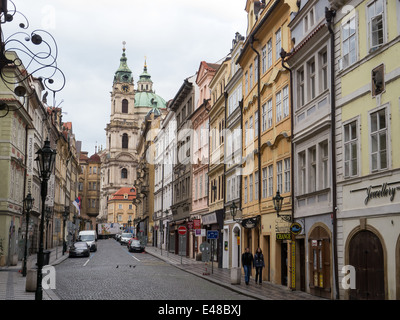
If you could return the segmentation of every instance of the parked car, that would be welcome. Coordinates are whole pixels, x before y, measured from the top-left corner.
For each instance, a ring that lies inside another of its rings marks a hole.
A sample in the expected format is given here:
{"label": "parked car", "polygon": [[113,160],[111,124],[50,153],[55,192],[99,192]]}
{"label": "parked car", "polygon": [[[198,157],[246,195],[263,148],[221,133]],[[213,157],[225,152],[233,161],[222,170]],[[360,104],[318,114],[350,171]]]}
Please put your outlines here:
{"label": "parked car", "polygon": [[125,244],[125,246],[132,237],[133,239],[133,233],[122,233],[121,236],[120,241],[121,245]]}
{"label": "parked car", "polygon": [[134,239],[132,240],[131,240],[129,245],[128,248],[129,252],[144,252],[145,248],[138,239]]}
{"label": "parked car", "polygon": [[75,243],[71,245],[69,252],[69,257],[76,257],[80,256],[89,257],[90,255],[90,248],[86,241],[80,241],[79,242],[75,242]]}
{"label": "parked car", "polygon": [[84,231],[80,231],[78,237],[78,241],[83,241],[87,242],[90,248],[90,251],[97,251],[97,243],[96,245],[97,238],[96,231],[92,230],[86,230]]}
{"label": "parked car", "polygon": [[119,233],[115,235],[115,240],[120,241],[121,234]]}

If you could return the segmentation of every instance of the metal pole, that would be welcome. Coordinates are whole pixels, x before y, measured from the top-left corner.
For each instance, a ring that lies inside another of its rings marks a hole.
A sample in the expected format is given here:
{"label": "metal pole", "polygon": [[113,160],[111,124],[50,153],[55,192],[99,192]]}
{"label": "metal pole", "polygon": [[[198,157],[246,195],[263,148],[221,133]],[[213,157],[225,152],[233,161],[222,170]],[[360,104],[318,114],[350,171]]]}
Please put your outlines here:
{"label": "metal pole", "polygon": [[35,295],[35,300],[42,300],[43,296],[42,283],[42,270],[44,261],[43,248],[44,225],[45,206],[45,202],[47,194],[47,185],[48,179],[44,178],[43,179],[41,185],[42,206],[42,210],[40,226],[39,235],[40,233],[39,251],[37,257],[37,266],[38,264],[37,273],[37,283]]}
{"label": "metal pole", "polygon": [[28,240],[28,236],[29,218],[30,210],[27,210],[26,220],[26,224],[25,241],[24,258],[23,267],[23,271],[22,273],[24,277],[26,276],[27,272],[27,254]]}

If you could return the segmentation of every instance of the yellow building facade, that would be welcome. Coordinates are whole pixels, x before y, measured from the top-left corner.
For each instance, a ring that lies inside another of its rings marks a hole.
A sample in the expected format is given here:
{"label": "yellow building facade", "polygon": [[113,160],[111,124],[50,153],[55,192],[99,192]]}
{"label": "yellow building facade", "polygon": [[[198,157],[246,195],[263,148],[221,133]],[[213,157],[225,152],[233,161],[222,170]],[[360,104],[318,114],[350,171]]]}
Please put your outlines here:
{"label": "yellow building facade", "polygon": [[287,285],[290,261],[290,240],[276,240],[276,230],[284,229],[288,232],[289,223],[277,217],[272,200],[278,190],[284,198],[281,214],[291,216],[291,185],[290,168],[291,146],[291,125],[289,99],[290,74],[282,65],[280,54],[282,48],[289,52],[291,45],[291,38],[288,26],[290,19],[290,13],[297,10],[296,1],[271,1],[265,5],[249,0],[246,4],[246,10],[248,14],[248,27],[246,41],[241,54],[237,60],[243,70],[243,130],[242,141],[244,158],[242,184],[242,203],[243,231],[242,242],[243,248],[249,247],[253,254],[259,246],[264,254],[266,267],[263,275],[264,279],[278,284]]}

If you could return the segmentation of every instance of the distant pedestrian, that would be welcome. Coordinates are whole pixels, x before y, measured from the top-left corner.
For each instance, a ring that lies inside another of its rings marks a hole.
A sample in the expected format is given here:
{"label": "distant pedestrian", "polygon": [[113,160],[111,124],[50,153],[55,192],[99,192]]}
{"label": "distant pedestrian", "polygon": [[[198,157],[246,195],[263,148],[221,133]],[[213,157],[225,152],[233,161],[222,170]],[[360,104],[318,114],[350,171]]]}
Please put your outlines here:
{"label": "distant pedestrian", "polygon": [[262,270],[265,266],[264,259],[261,248],[258,248],[254,256],[254,267],[256,270],[256,272],[255,281],[257,285],[257,279],[260,286],[262,283]]}
{"label": "distant pedestrian", "polygon": [[253,256],[251,253],[249,248],[247,247],[242,255],[242,264],[244,269],[245,277],[245,282],[247,286],[249,283],[250,275],[251,271],[251,267],[253,263]]}

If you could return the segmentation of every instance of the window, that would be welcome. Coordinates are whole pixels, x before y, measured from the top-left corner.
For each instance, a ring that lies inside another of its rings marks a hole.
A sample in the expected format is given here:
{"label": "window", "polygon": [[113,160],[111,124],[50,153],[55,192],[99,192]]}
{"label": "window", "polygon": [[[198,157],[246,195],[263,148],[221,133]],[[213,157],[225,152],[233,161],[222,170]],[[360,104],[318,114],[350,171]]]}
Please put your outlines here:
{"label": "window", "polygon": [[248,92],[248,73],[246,70],[245,77],[245,93],[247,96]]}
{"label": "window", "polygon": [[285,86],[283,89],[283,116],[284,118],[288,116],[289,116],[289,97],[288,86]]}
{"label": "window", "polygon": [[244,177],[244,203],[247,203],[247,182],[248,178],[246,177]]}
{"label": "window", "polygon": [[304,105],[305,101],[305,97],[304,82],[304,70],[302,67],[301,69],[297,71],[298,93],[298,106],[300,107]]}
{"label": "window", "polygon": [[370,45],[370,49],[373,50],[375,49],[384,43],[384,0],[376,0],[368,6],[368,21]]}
{"label": "window", "polygon": [[258,113],[258,109],[255,113],[254,126],[254,135],[257,139],[258,135],[259,121]]}
{"label": "window", "polygon": [[123,168],[121,171],[121,178],[123,179],[127,179],[128,177],[128,172],[126,168]]}
{"label": "window", "polygon": [[258,170],[254,173],[255,185],[255,192],[254,190],[255,196],[255,200],[258,200],[259,196],[259,189],[258,191],[259,187],[258,185],[259,183],[259,174]]}
{"label": "window", "polygon": [[253,175],[252,173],[249,177],[249,202],[253,201]]}
{"label": "window", "polygon": [[122,102],[122,113],[128,113],[128,101],[127,99],[123,99]]}
{"label": "window", "polygon": [[281,29],[280,29],[276,32],[275,37],[276,35],[276,59],[277,61],[280,57],[281,47]]}
{"label": "window", "polygon": [[356,60],[356,26],[355,17],[353,17],[347,21],[343,26],[342,24],[342,51],[343,67],[346,67],[353,64]]}
{"label": "window", "polygon": [[327,51],[322,51],[324,52],[319,53],[320,66],[320,90],[321,92],[327,89],[328,89],[328,72],[327,55]]}
{"label": "window", "polygon": [[267,44],[268,48],[268,67],[269,69],[272,65],[272,39],[270,39]]}
{"label": "window", "polygon": [[250,143],[252,143],[254,139],[253,121],[253,116],[250,116],[249,121],[249,132],[248,139]]}
{"label": "window", "polygon": [[270,165],[268,168],[268,196],[273,196],[273,165]]}
{"label": "window", "polygon": [[249,72],[249,90],[251,90],[253,86],[253,65],[250,65]]}
{"label": "window", "polygon": [[308,67],[308,90],[309,98],[308,100],[315,98],[316,94],[316,85],[315,80],[316,82],[315,75],[315,62],[313,58],[312,60],[307,63]]}
{"label": "window", "polygon": [[281,92],[278,92],[276,95],[276,121],[277,123],[282,120],[282,107],[281,96]]}
{"label": "window", "polygon": [[292,191],[290,189],[291,184],[290,179],[290,158],[286,158],[288,159],[284,159],[284,173],[285,185],[284,192],[288,192]]}
{"label": "window", "polygon": [[278,190],[281,194],[283,192],[282,185],[282,161],[278,161],[280,162],[277,162],[277,192]]}
{"label": "window", "polygon": [[298,171],[299,169],[298,176],[298,188],[299,194],[303,194],[306,193],[306,156],[304,150],[303,152],[299,153],[298,162]]}
{"label": "window", "polygon": [[262,73],[264,74],[266,72],[267,68],[267,50],[265,45],[262,49]]}
{"label": "window", "polygon": [[265,131],[267,128],[267,117],[266,106],[265,103],[262,107],[262,131]]}
{"label": "window", "polygon": [[124,133],[122,137],[122,147],[123,149],[127,149],[128,147],[128,143],[129,139],[128,138],[128,134]]}
{"label": "window", "polygon": [[268,108],[267,113],[267,119],[268,117],[267,122],[268,128],[272,127],[272,121],[273,123],[272,116],[272,99],[270,99],[267,103]]}
{"label": "window", "polygon": [[370,114],[371,128],[371,167],[372,171],[388,168],[388,163],[387,154],[388,156],[387,147],[387,130],[386,109],[382,109],[376,112]]}
{"label": "window", "polygon": [[308,149],[309,157],[309,171],[308,175],[309,179],[309,192],[313,192],[316,191],[317,172],[316,155],[316,148],[314,145],[314,147]]}
{"label": "window", "polygon": [[262,197],[265,198],[267,197],[267,168],[263,168],[262,171]]}
{"label": "window", "polygon": [[320,179],[321,183],[320,188],[324,189],[329,187],[329,183],[328,178],[329,174],[328,169],[328,143],[329,142],[325,141],[320,144],[320,156],[321,160],[320,162],[321,170],[320,175],[321,175]]}
{"label": "window", "polygon": [[358,173],[358,154],[357,150],[358,146],[357,127],[357,121],[352,122],[344,126],[344,177],[356,176]]}
{"label": "window", "polygon": [[258,76],[258,58],[257,56],[254,60],[254,75],[255,83],[257,83],[258,79],[259,81]]}
{"label": "window", "polygon": [[246,121],[245,124],[245,129],[244,133],[245,137],[245,146],[247,147],[249,139],[248,128],[248,121]]}

